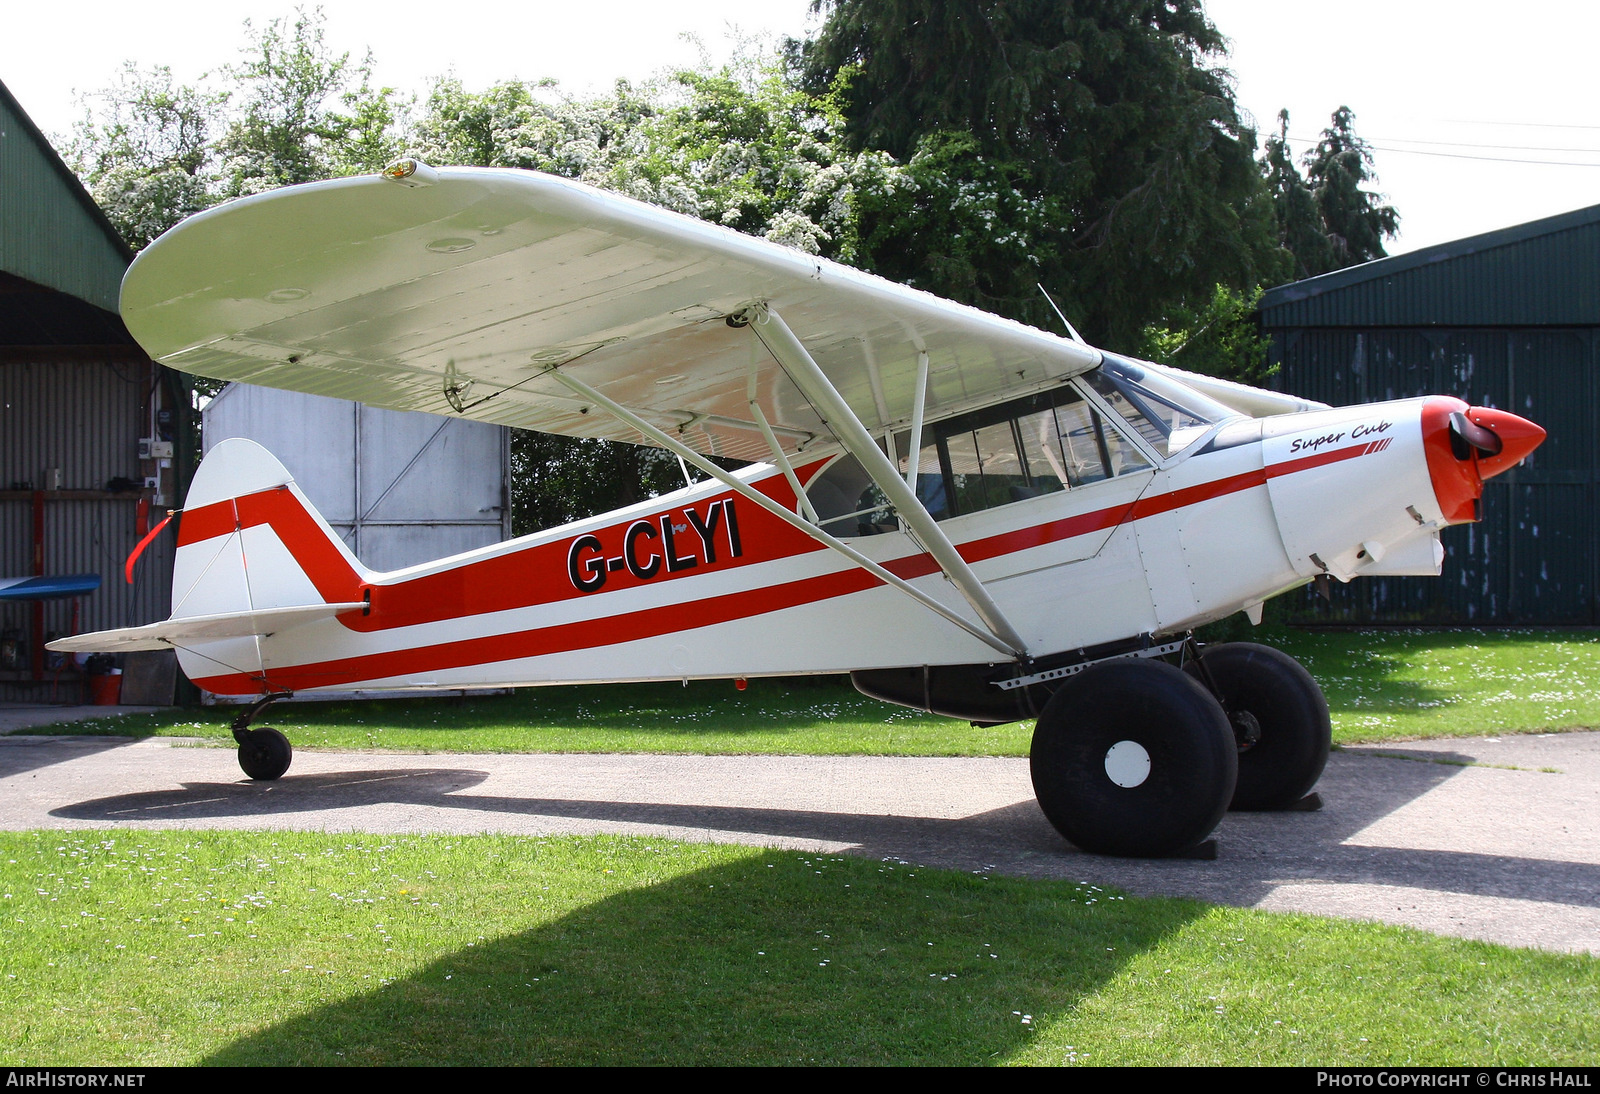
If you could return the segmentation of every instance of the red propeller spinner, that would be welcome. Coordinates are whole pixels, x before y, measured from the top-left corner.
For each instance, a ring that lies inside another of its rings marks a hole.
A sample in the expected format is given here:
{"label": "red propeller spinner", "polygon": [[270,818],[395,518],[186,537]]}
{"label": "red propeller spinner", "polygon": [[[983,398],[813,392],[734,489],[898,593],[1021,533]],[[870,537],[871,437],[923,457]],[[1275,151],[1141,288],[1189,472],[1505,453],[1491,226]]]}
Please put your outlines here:
{"label": "red propeller spinner", "polygon": [[1430,397],[1422,414],[1425,449],[1432,483],[1445,519],[1452,524],[1479,519],[1478,503],[1484,481],[1519,464],[1547,437],[1545,429],[1508,411],[1470,406],[1457,398]]}

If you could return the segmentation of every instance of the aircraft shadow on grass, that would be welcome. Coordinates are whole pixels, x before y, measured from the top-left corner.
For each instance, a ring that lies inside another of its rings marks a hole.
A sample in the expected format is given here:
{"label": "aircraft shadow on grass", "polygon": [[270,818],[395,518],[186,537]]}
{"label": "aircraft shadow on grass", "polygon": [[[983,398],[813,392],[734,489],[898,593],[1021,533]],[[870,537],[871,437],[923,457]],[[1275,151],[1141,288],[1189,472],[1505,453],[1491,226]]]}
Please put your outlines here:
{"label": "aircraft shadow on grass", "polygon": [[1254,905],[1285,883],[1362,884],[1428,889],[1444,893],[1600,907],[1600,864],[1467,851],[1375,846],[1347,842],[1352,836],[1460,774],[1471,757],[1428,753],[1429,762],[1336,753],[1322,784],[1328,807],[1320,813],[1230,813],[1219,829],[1220,861],[1118,859],[1082,854],[1055,834],[1031,799],[956,819],[738,806],[546,798],[469,792],[490,778],[488,771],[426,768],[297,775],[271,783],[185,783],[183,788],[115,795],[56,808],[51,816],[78,821],[173,824],[290,816],[297,813],[393,805],[607,825],[614,831],[666,828],[674,838],[791,841],[848,848],[852,854],[895,857],[924,865],[1034,877],[1089,879],[1146,895],[1182,895],[1242,906]]}
{"label": "aircraft shadow on grass", "polygon": [[[972,1065],[1002,1061],[1027,1046],[1034,1034],[1016,1011],[1038,1020],[1065,1012],[1105,987],[1128,963],[1204,913],[1203,905],[1172,900],[1138,908],[1039,900],[983,878],[802,868],[792,851],[753,855],[601,899],[544,925],[459,949],[402,979],[248,1034],[199,1062],[208,1065],[295,1064],[868,1064]],[[1060,942],[1040,947],[1041,929]],[[1039,918],[1053,916],[1060,925],[1042,928]]]}

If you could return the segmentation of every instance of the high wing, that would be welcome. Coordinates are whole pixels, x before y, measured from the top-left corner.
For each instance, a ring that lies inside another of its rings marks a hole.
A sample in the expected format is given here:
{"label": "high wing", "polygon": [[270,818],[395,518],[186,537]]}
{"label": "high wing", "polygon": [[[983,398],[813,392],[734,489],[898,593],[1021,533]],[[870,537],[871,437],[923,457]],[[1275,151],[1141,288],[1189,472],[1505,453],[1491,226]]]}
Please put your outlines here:
{"label": "high wing", "polygon": [[926,367],[926,417],[941,417],[1053,383],[1096,366],[1101,355],[1086,346],[802,253],[566,180],[524,171],[416,166],[408,178],[369,176],[305,185],[232,202],[187,220],[141,253],[124,280],[121,310],[131,332],[154,358],[191,373],[361,401],[371,405],[468,417],[560,434],[641,441],[640,431],[549,374],[555,367],[700,453],[754,460],[773,458],[758,421],[764,415],[785,454],[842,437],[757,340],[727,321],[754,307],[780,313],[863,427],[875,437],[913,422],[920,369]]}

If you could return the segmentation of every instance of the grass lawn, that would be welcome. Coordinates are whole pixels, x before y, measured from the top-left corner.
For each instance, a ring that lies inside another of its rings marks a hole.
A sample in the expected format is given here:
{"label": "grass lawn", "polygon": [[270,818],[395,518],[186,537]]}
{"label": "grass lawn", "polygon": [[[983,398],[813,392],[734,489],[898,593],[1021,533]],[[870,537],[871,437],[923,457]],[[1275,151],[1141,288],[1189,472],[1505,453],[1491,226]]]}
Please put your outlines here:
{"label": "grass lawn", "polygon": [[0,1065],[548,1063],[917,1064],[1584,1064],[1600,1058],[1600,961],[1441,938],[1403,929],[1122,896],[1085,884],[1034,882],[803,853],[615,838],[411,837],[298,833],[57,831],[0,834]]}
{"label": "grass lawn", "polygon": [[[461,700],[407,700],[282,705],[267,720],[287,730],[296,747],[477,752],[559,751],[926,755],[1027,755],[1032,723],[982,728],[893,706],[856,694],[842,678],[754,681],[741,693],[729,681],[524,689],[512,695]],[[1257,636],[1299,658],[1324,687],[1332,711],[1335,743],[1557,730],[1600,725],[1600,634],[1590,631],[1306,631],[1268,628]],[[228,709],[159,712],[37,729],[28,732],[193,736],[232,746]]]}
{"label": "grass lawn", "polygon": [[1489,631],[1485,630],[1414,631],[1295,631],[1273,635],[1274,643],[1301,660],[1324,689],[1333,717],[1336,744],[1399,739],[1547,731],[1600,726],[1600,633],[1584,630]]}

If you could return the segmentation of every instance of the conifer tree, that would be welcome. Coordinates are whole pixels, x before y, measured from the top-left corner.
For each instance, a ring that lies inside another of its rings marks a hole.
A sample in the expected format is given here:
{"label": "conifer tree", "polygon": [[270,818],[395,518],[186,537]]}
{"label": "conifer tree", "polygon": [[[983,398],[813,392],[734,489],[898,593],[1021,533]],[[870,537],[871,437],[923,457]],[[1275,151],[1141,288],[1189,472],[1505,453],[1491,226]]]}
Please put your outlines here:
{"label": "conifer tree", "polygon": [[1306,162],[1307,184],[1311,187],[1327,241],[1333,253],[1334,270],[1385,256],[1384,240],[1397,235],[1400,217],[1393,207],[1383,203],[1383,196],[1363,187],[1376,181],[1371,147],[1353,132],[1354,115],[1348,106],[1340,106]]}
{"label": "conifer tree", "polygon": [[1295,278],[1310,277],[1334,268],[1333,249],[1324,230],[1315,196],[1294,162],[1288,141],[1289,112],[1283,109],[1279,114],[1279,131],[1267,138],[1262,166],[1273,201],[1277,240],[1282,248],[1293,256]]}
{"label": "conifer tree", "polygon": [[[1208,299],[1218,283],[1245,289],[1279,270],[1271,209],[1254,156],[1256,135],[1239,118],[1229,79],[1219,66],[1226,43],[1196,0],[818,0],[829,16],[814,41],[793,47],[793,55],[813,93],[837,91],[852,147],[880,149],[938,174],[935,182],[881,210],[865,209],[865,230],[878,244],[863,251],[864,263],[878,272],[1045,327],[1053,322],[1035,283],[1047,284],[1090,339],[1114,348],[1138,345],[1141,327],[1183,301]],[[897,221],[916,225],[915,232],[898,231]]]}

